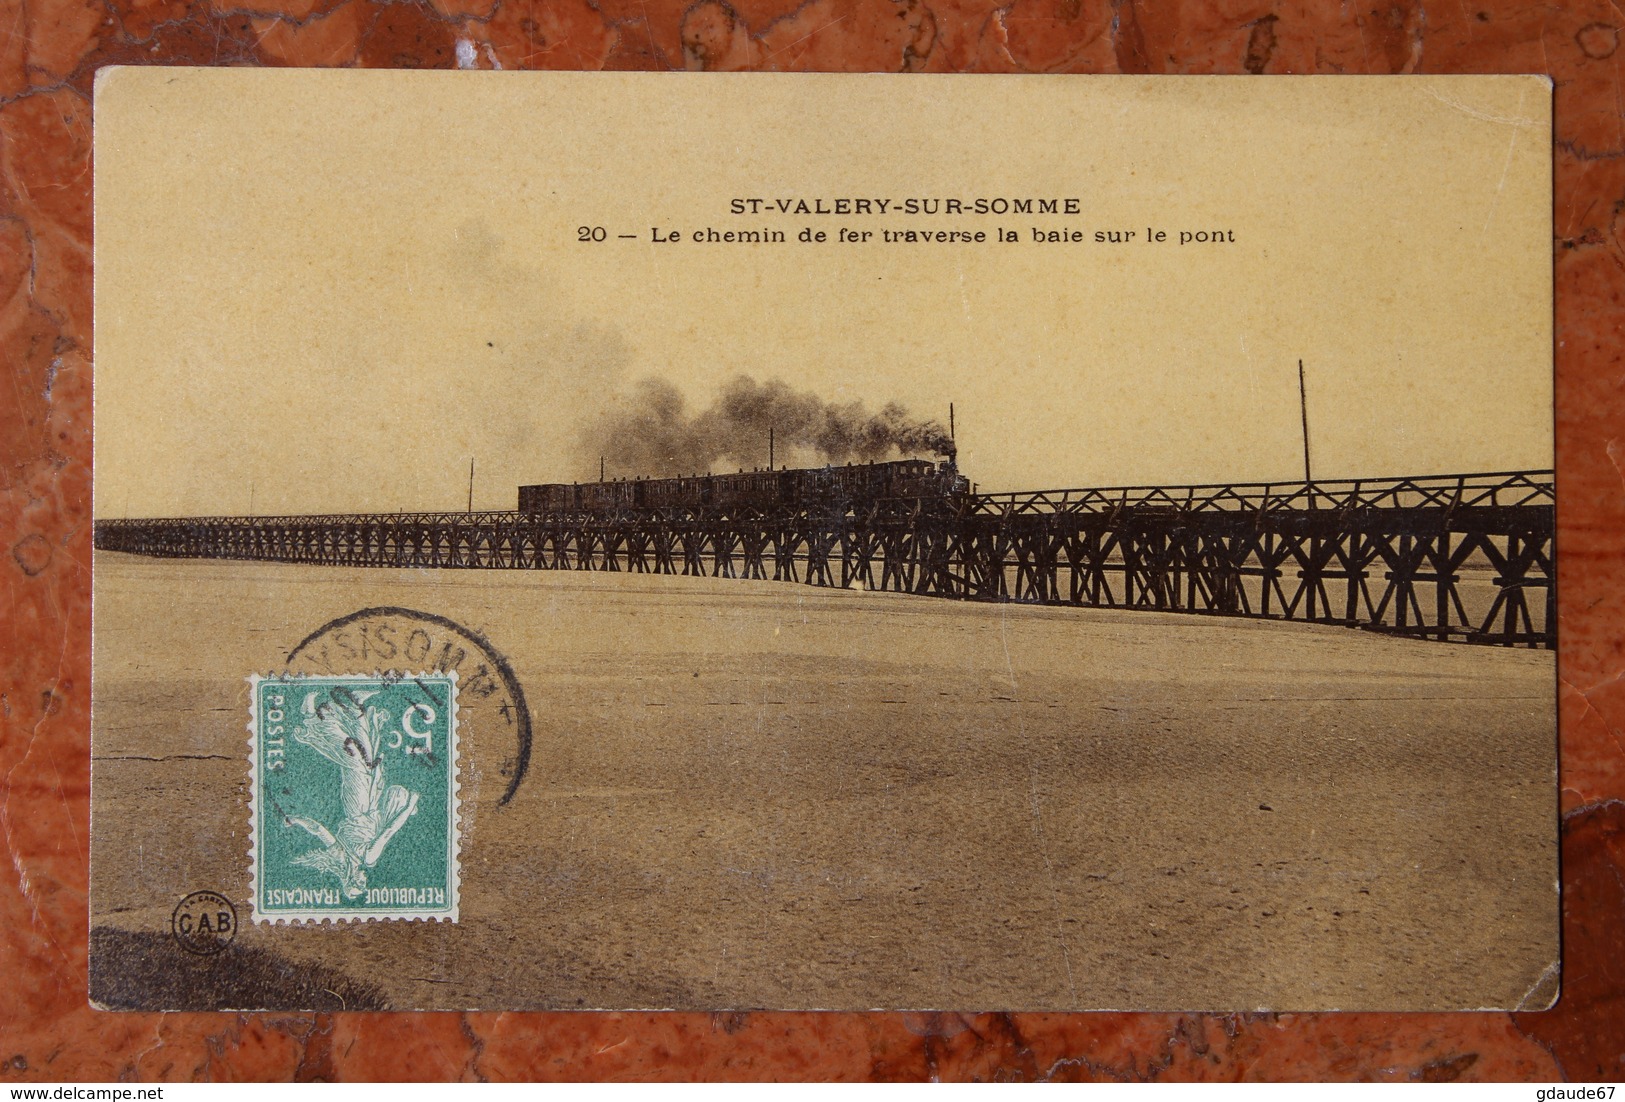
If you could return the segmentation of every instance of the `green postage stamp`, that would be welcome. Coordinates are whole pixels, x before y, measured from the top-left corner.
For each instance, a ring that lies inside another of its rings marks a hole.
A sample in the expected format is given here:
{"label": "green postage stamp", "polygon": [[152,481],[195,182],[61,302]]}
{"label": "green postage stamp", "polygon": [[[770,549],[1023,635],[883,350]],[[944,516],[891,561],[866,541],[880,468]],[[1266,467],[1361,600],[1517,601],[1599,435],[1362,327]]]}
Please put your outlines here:
{"label": "green postage stamp", "polygon": [[251,677],[252,843],[253,918],[257,922],[458,918],[457,676],[453,673]]}

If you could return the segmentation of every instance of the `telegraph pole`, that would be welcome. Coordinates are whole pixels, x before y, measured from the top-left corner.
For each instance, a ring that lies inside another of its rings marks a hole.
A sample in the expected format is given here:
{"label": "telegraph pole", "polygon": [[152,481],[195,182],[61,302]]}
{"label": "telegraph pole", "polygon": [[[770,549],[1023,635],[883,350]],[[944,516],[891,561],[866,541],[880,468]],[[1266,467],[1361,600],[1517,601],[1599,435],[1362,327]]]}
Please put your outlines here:
{"label": "telegraph pole", "polygon": [[472,513],[472,497],[474,480],[475,464],[475,460],[472,455],[470,461],[467,505],[467,512]]}
{"label": "telegraph pole", "polygon": [[775,469],[775,431],[774,426],[770,425],[769,442],[769,464],[768,468],[770,472]]}
{"label": "telegraph pole", "polygon": [[1307,414],[1305,377],[1303,361],[1301,357],[1298,362],[1298,370],[1300,389],[1300,406],[1302,429],[1304,468],[1305,482],[1310,484],[1313,480],[1311,471],[1309,438],[1309,428]]}

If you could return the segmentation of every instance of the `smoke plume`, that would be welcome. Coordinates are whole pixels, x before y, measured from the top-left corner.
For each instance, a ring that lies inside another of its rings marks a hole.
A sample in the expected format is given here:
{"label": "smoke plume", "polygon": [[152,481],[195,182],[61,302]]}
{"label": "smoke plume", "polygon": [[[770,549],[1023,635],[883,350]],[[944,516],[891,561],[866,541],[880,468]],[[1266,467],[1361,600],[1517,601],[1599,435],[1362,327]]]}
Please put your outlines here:
{"label": "smoke plume", "polygon": [[888,403],[875,413],[859,402],[829,402],[779,381],[760,382],[742,375],[727,383],[709,407],[691,412],[681,392],[664,380],[645,379],[587,429],[582,444],[592,458],[605,457],[611,476],[666,476],[767,465],[769,432],[773,434],[778,465],[880,461],[894,458],[950,454],[953,446],[947,431],[936,421],[915,419],[899,404]]}

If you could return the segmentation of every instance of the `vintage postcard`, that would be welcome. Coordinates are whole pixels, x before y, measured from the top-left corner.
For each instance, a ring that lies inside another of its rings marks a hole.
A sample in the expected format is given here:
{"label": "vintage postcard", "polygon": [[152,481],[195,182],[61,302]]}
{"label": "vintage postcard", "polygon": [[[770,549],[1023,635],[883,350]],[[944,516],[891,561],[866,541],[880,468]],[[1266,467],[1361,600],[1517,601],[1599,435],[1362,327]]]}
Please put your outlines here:
{"label": "vintage postcard", "polygon": [[1558,994],[1549,83],[1540,77],[1213,78],[441,73],[130,68],[103,70],[96,91],[96,407],[90,1001],[107,1009],[383,1008],[1436,1009],[1546,1007]]}

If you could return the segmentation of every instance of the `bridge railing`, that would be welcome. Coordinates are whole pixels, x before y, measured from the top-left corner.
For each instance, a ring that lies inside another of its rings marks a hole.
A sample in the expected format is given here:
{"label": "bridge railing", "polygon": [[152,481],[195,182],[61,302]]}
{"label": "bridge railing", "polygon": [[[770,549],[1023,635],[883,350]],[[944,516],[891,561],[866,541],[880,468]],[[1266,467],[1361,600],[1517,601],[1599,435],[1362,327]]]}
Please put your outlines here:
{"label": "bridge railing", "polygon": [[[1183,511],[1268,512],[1284,510],[1393,509],[1550,505],[1556,500],[1554,472],[1545,470],[1372,479],[1167,486],[1118,486],[976,494],[970,497],[969,512],[976,514],[1017,515],[1029,513],[1104,513],[1142,507],[1177,509]],[[97,520],[98,528],[111,529],[165,525],[208,528],[224,525],[251,525],[259,528],[390,524],[436,526],[501,525],[550,519],[542,514],[512,510],[200,516],[181,518],[124,518]],[[640,511],[671,516],[708,513],[714,510],[661,508]]]}
{"label": "bridge railing", "polygon": [[973,496],[972,512],[1013,516],[1028,513],[1108,513],[1118,510],[1151,507],[1185,511],[1266,512],[1285,510],[1391,509],[1550,505],[1555,501],[1555,472],[1544,470],[1373,479],[1169,486],[1120,486],[981,494]]}
{"label": "bridge railing", "polygon": [[466,525],[501,524],[534,517],[534,514],[511,511],[449,511],[442,512],[327,513],[286,515],[268,514],[198,516],[179,518],[119,518],[99,519],[95,522],[97,529],[148,528],[161,525],[186,527],[211,528],[226,525],[249,525],[262,528],[289,527],[375,525],[380,523],[435,526],[455,524]]}

